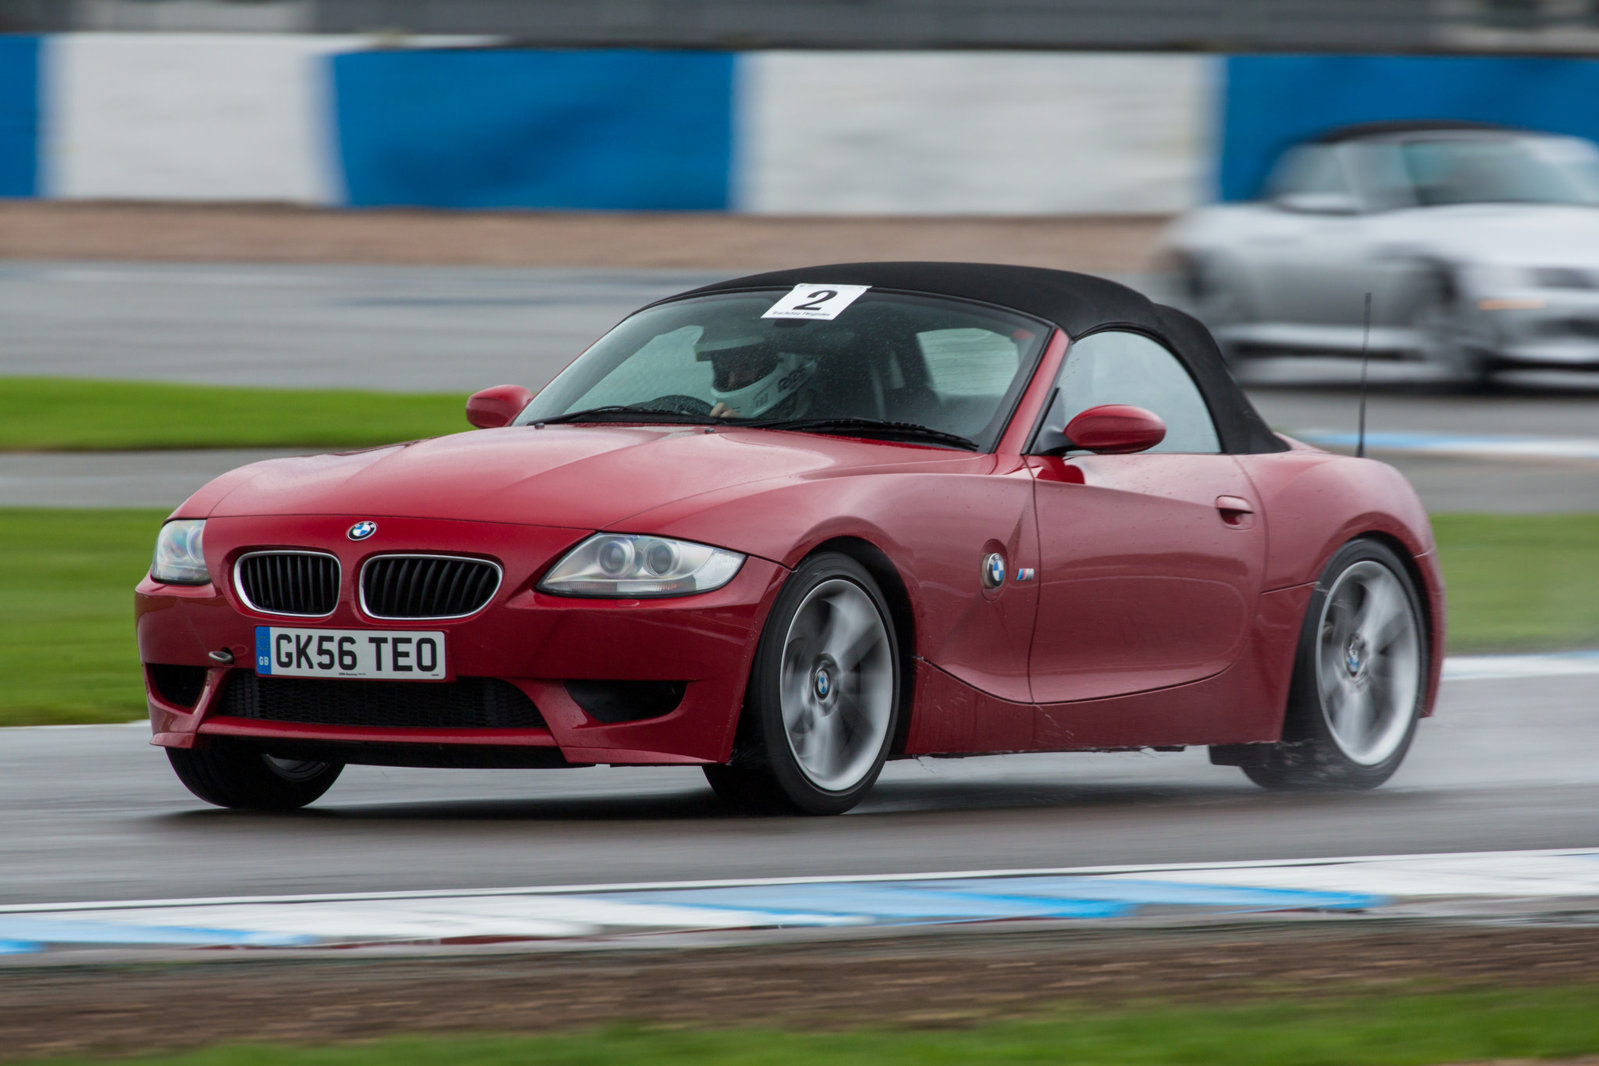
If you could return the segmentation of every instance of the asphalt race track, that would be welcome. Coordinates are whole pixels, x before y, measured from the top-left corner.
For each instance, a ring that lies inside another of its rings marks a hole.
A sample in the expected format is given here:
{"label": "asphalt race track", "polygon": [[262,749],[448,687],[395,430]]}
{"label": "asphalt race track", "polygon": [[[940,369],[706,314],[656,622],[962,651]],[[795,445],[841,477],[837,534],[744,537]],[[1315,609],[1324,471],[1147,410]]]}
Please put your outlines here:
{"label": "asphalt race track", "polygon": [[208,807],[187,795],[140,725],[12,730],[0,751],[0,903],[510,887],[517,886],[1271,859],[1593,846],[1599,797],[1599,723],[1592,676],[1448,682],[1437,717],[1423,723],[1408,762],[1388,785],[1371,793],[1288,795],[1260,791],[1234,769],[1210,766],[1204,752],[1016,756],[896,762],[861,807],[839,818],[749,818],[725,811],[693,768],[467,771],[351,767],[322,801],[289,815],[238,813]]}
{"label": "asphalt race track", "polygon": [[271,265],[26,264],[0,262],[0,317],[7,331],[0,343],[0,368],[5,374],[415,391],[472,391],[498,383],[542,384],[627,313],[652,300],[727,276],[703,272]]}
{"label": "asphalt race track", "polygon": [[[858,810],[837,819],[741,818],[718,807],[697,770],[439,771],[354,768],[312,809],[285,816],[216,811],[187,795],[138,725],[6,731],[0,742],[0,903],[419,889],[1268,859],[1345,855],[1588,847],[1599,843],[1599,675],[1449,681],[1437,717],[1423,724],[1408,763],[1387,787],[1367,794],[1277,795],[1254,788],[1234,769],[1209,766],[1204,752],[1013,757],[894,763]],[[265,266],[209,267],[15,263],[0,265],[0,373],[460,391],[510,380],[536,386],[631,307],[710,278],[704,273]],[[1599,436],[1599,379],[1517,381],[1496,397],[1459,397],[1402,367],[1373,367],[1372,429],[1581,439]],[[1433,508],[1456,510],[1599,510],[1599,460],[1464,459],[1445,455],[1402,460]],[[161,472],[167,481],[133,479],[139,456],[0,459],[0,502],[169,506],[217,467],[247,456],[193,456]],[[1255,399],[1274,426],[1293,430],[1354,428],[1357,372],[1350,365],[1274,361],[1247,368]]]}

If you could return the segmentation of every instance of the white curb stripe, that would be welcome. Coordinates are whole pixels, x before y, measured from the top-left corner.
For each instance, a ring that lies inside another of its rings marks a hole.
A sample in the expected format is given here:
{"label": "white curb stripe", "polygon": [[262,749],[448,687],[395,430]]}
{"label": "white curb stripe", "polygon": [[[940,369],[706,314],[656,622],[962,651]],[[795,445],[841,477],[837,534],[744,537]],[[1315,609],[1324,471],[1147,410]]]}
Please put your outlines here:
{"label": "white curb stripe", "polygon": [[[1402,452],[1467,458],[1554,459],[1599,460],[1599,439],[1520,436],[1453,435],[1412,432],[1380,432],[1366,434],[1365,443],[1368,450]],[[1289,432],[1292,437],[1321,447],[1354,448],[1358,442],[1357,434],[1343,431],[1309,429]]]}
{"label": "white curb stripe", "polygon": [[563,940],[607,935],[789,927],[852,926],[1032,918],[1091,920],[1135,915],[1145,907],[1226,915],[1297,911],[1369,911],[1433,900],[1599,900],[1599,851],[1576,850],[1312,859],[1270,862],[768,879],[335,896],[24,905],[0,908],[0,927],[10,952],[31,951],[52,943],[195,944],[188,936],[201,929],[227,932],[218,942],[266,946],[310,943],[332,945],[501,939]]}
{"label": "white curb stripe", "polygon": [[1599,674],[1599,650],[1560,653],[1515,655],[1451,656],[1444,661],[1443,678],[1449,681],[1465,681],[1539,677],[1572,676]]}
{"label": "white curb stripe", "polygon": [[212,897],[0,905],[0,914],[53,913],[115,909],[173,908],[219,904],[277,904],[395,900],[428,900],[497,897],[588,895],[659,890],[848,883],[916,882],[960,879],[1112,875],[1164,875],[1167,880],[1186,880],[1191,871],[1234,870],[1274,870],[1359,863],[1424,862],[1455,863],[1488,857],[1518,869],[1533,860],[1573,857],[1599,863],[1599,850],[1583,848],[1515,851],[1346,856],[1271,860],[1112,865],[849,875],[825,875],[660,882],[621,882],[450,890],[403,890],[362,893],[289,894],[274,896]]}
{"label": "white curb stripe", "polygon": [[218,903],[198,907],[115,909],[75,912],[72,920],[159,926],[205,924],[255,932],[310,934],[326,941],[437,940],[493,936],[523,939],[558,939],[593,936],[615,930],[704,930],[754,927],[774,924],[833,925],[861,924],[855,919],[728,909],[700,909],[560,896],[507,898],[444,897],[423,901],[368,901],[241,905]]}

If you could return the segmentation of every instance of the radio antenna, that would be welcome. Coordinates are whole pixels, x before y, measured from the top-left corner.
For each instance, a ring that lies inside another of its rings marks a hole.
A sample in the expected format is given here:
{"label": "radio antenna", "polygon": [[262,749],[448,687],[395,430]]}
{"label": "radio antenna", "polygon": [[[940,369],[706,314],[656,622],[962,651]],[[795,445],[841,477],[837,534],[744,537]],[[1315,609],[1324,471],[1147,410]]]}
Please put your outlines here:
{"label": "radio antenna", "polygon": [[1356,457],[1365,457],[1365,441],[1367,402],[1367,385],[1369,361],[1369,339],[1371,323],[1372,292],[1365,292],[1364,304],[1360,397]]}

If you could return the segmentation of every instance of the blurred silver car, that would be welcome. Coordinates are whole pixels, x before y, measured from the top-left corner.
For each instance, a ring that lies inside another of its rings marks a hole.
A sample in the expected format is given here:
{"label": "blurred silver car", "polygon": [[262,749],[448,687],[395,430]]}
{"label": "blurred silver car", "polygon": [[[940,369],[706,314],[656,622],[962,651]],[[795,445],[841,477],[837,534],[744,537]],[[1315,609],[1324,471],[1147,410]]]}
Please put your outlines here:
{"label": "blurred silver car", "polygon": [[1359,354],[1365,293],[1372,292],[1371,351],[1375,357],[1416,358],[1440,365],[1459,380],[1478,385],[1505,368],[1599,369],[1599,151],[1582,139],[1460,123],[1383,123],[1342,128],[1291,148],[1276,164],[1260,201],[1203,207],[1180,220],[1165,238],[1183,295],[1234,359],[1253,354]]}

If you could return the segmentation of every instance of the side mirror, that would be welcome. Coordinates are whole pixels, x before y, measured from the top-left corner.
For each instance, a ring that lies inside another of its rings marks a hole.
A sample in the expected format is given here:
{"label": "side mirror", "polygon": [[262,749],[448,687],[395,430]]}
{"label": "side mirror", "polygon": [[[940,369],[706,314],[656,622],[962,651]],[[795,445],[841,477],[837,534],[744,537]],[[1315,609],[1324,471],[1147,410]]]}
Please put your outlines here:
{"label": "side mirror", "polygon": [[1346,193],[1332,192],[1323,193],[1289,193],[1278,197],[1274,202],[1280,209],[1301,213],[1327,215],[1352,215],[1360,212],[1360,203],[1355,197]]}
{"label": "side mirror", "polygon": [[467,401],[465,410],[467,419],[471,425],[480,428],[498,428],[510,424],[521,411],[532,401],[533,393],[521,385],[499,385],[474,393]]}
{"label": "side mirror", "polygon": [[1082,411],[1067,423],[1063,434],[1073,447],[1101,454],[1126,454],[1144,451],[1160,443],[1166,435],[1166,425],[1160,417],[1147,409],[1130,405],[1104,404]]}

